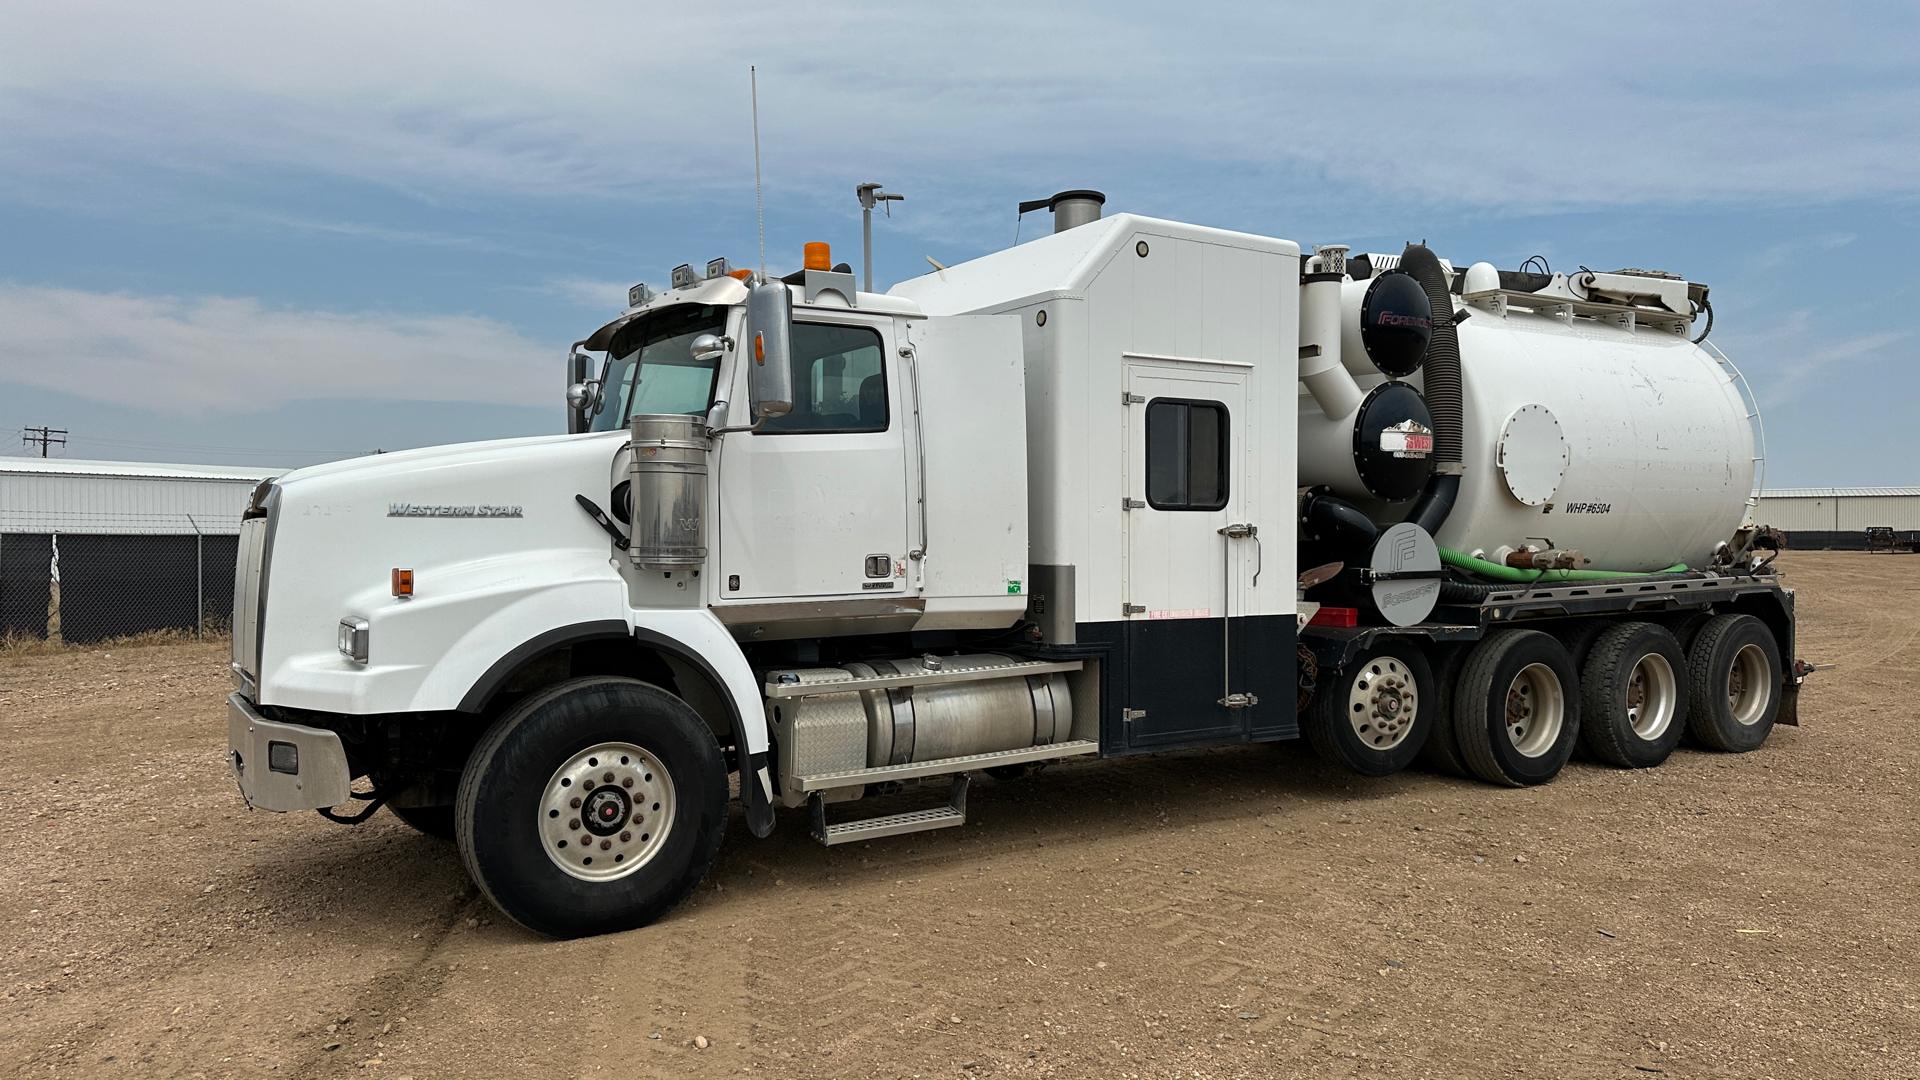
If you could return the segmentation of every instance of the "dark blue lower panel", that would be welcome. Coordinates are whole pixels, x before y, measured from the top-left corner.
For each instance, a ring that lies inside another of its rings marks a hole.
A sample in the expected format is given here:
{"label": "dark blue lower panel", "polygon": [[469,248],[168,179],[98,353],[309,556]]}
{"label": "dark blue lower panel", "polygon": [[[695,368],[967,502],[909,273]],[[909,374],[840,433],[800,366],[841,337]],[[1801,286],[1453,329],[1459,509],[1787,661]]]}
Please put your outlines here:
{"label": "dark blue lower panel", "polygon": [[[1298,735],[1296,708],[1296,624],[1293,616],[1258,616],[1231,619],[1231,641],[1224,640],[1222,619],[1146,620],[1078,624],[1076,651],[1099,651],[1103,658],[1103,696],[1101,749],[1104,756],[1290,738]],[[1232,710],[1217,703],[1228,691],[1254,695],[1257,705]],[[1146,714],[1127,719],[1129,710]],[[1230,657],[1231,670],[1223,662],[1223,655]]]}

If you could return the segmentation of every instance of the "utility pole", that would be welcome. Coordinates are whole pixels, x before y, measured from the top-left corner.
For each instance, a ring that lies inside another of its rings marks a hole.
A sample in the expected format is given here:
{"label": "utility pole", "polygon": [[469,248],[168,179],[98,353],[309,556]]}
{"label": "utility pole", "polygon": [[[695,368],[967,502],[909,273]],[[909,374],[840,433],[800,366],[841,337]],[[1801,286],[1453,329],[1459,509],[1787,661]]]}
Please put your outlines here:
{"label": "utility pole", "polygon": [[23,445],[39,444],[43,459],[49,456],[48,449],[51,444],[65,446],[67,441],[66,436],[70,433],[65,429],[52,429],[46,426],[24,428],[22,437]]}
{"label": "utility pole", "polygon": [[[857,185],[856,193],[863,210],[863,247],[865,291],[870,293],[874,291],[872,271],[872,252],[871,211],[878,203],[905,200],[903,195],[884,192],[880,183],[864,183]],[[890,215],[890,207],[886,212]]]}

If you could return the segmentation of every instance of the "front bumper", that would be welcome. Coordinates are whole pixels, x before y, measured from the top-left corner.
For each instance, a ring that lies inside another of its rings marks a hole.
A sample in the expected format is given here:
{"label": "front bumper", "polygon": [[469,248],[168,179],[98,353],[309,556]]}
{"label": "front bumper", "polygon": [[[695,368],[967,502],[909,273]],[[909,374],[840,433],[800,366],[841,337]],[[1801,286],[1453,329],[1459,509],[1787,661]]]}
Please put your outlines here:
{"label": "front bumper", "polygon": [[325,808],[347,802],[351,797],[351,771],[340,739],[336,732],[268,720],[240,693],[229,694],[229,764],[244,798],[251,807],[281,812]]}

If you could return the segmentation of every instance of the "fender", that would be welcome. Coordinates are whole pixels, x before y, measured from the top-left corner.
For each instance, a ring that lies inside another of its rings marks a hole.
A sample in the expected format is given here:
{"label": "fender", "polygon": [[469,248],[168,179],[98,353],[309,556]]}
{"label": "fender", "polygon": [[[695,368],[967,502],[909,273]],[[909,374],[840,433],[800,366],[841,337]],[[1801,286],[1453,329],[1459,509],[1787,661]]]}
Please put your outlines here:
{"label": "fender", "polygon": [[716,616],[706,608],[694,610],[653,610],[634,613],[633,635],[638,642],[673,655],[702,672],[721,694],[729,709],[738,754],[741,795],[750,831],[757,838],[766,838],[773,830],[772,786],[769,771],[769,740],[762,698],[751,669],[737,643]]}
{"label": "fender", "polygon": [[759,839],[769,835],[774,825],[766,723],[758,687],[742,652],[717,618],[706,610],[652,610],[629,613],[634,620],[601,620],[556,627],[522,643],[495,662],[461,699],[459,712],[479,713],[506,679],[525,662],[556,647],[587,641],[631,637],[639,643],[676,657],[704,675],[726,705],[739,755],[742,798],[751,832]]}

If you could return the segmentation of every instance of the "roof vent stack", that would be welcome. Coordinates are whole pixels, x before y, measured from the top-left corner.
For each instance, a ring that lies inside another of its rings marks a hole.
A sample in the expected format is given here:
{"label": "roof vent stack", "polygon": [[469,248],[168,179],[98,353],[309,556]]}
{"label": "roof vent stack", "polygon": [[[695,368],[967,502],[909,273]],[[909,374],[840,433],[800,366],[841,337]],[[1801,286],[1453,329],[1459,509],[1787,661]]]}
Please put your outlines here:
{"label": "roof vent stack", "polygon": [[1054,216],[1054,232],[1058,233],[1099,220],[1106,197],[1102,192],[1083,189],[1058,192],[1048,199],[1024,201],[1019,204],[1019,215],[1042,209],[1050,210]]}

